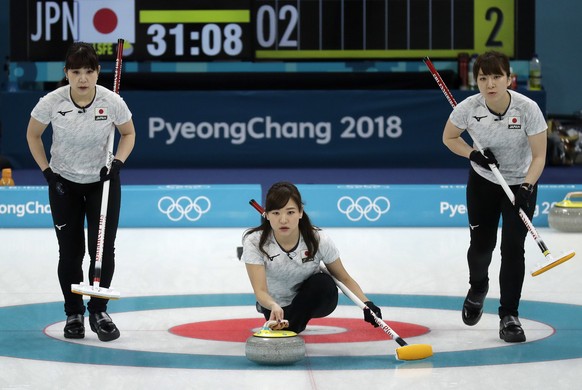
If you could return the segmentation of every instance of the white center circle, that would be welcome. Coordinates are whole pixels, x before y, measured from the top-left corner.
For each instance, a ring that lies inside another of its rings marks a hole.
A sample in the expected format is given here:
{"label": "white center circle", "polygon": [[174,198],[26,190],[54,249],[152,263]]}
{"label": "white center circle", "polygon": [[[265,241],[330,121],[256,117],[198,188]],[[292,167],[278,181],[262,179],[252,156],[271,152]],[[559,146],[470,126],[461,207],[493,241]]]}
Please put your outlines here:
{"label": "white center circle", "polygon": [[[110,314],[123,335],[113,343],[104,343],[98,340],[96,335],[90,331],[87,318],[85,319],[86,331],[85,339],[77,340],[63,339],[64,322],[59,322],[46,327],[45,332],[48,336],[64,341],[97,347],[148,352],[155,352],[239,356],[244,356],[245,343],[181,337],[169,332],[169,328],[188,323],[218,320],[231,320],[237,318],[260,318],[257,313],[245,306],[233,306],[229,307],[203,307],[168,309],[117,313]],[[385,311],[384,317],[391,321],[417,324],[428,327],[431,331],[417,337],[410,337],[405,340],[410,344],[430,344],[435,352],[460,351],[512,346],[499,339],[498,332],[499,319],[496,315],[484,313],[479,325],[468,327],[462,323],[459,311],[436,309],[406,308],[393,308]],[[306,343],[306,351],[311,356],[363,356],[392,354],[398,345],[387,336],[381,341],[322,343]],[[526,333],[528,343],[551,336],[555,330],[546,324],[524,318],[520,318]],[[342,333],[349,330],[340,327],[308,325],[307,329],[299,335],[313,336]],[[351,306],[339,305],[329,318],[361,318],[358,311]],[[370,325],[370,332],[384,332]]]}

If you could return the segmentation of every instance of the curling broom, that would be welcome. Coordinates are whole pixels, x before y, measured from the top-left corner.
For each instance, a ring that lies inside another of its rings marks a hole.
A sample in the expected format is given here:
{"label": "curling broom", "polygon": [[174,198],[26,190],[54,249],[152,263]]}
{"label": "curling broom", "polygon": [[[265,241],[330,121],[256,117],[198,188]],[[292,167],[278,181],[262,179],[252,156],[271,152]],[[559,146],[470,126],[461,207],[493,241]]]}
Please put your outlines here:
{"label": "curling broom", "polygon": [[[531,276],[537,276],[561,264],[575,256],[574,250],[563,252],[559,258],[554,258],[546,245],[530,220],[524,211],[520,208],[519,215],[526,227],[537,244],[542,253],[545,257],[545,261],[537,264],[531,272]],[[436,82],[454,110],[457,104],[454,98],[438,72],[428,57],[425,57],[423,61],[427,66]],[[515,196],[509,187],[495,164],[490,164],[489,166],[512,203],[515,203]],[[467,129],[477,148],[483,153],[483,149],[476,138],[471,135],[469,129]]]}
{"label": "curling broom", "polygon": [[[396,349],[396,356],[398,360],[408,361],[415,360],[421,360],[433,356],[432,346],[428,344],[415,344],[409,345],[385,322],[380,318],[371,310],[369,310],[374,320],[382,330],[401,346]],[[320,266],[321,270],[331,276],[335,283],[342,291],[349,298],[358,306],[363,310],[369,308],[351,291],[342,283],[329,273],[329,272],[322,263]],[[265,211],[262,206],[257,203],[253,198],[249,202],[261,215],[264,219],[266,215]]]}
{"label": "curling broom", "polygon": [[[103,183],[101,206],[99,223],[97,241],[97,246],[94,270],[93,285],[87,285],[83,283],[71,285],[71,291],[77,294],[106,299],[120,299],[120,293],[112,288],[108,288],[100,287],[102,257],[104,244],[106,220],[107,216],[108,198],[110,185],[110,181],[106,179]],[[113,92],[119,93],[124,39],[118,39],[117,52],[117,56],[115,66],[114,83]],[[112,131],[109,137],[108,144],[109,155],[113,155],[113,147],[114,135]],[[111,158],[108,158],[108,170],[111,166]]]}

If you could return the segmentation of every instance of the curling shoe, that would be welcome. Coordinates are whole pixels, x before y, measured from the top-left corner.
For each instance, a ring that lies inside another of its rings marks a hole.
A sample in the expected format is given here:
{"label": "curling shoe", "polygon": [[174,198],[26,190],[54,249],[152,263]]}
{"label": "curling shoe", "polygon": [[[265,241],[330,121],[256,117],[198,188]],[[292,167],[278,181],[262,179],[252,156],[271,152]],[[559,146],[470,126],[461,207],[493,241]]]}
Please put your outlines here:
{"label": "curling shoe", "polygon": [[64,329],[64,337],[70,339],[81,339],[85,337],[84,316],[81,314],[68,315]]}
{"label": "curling shoe", "polygon": [[485,291],[480,293],[476,293],[470,288],[464,302],[462,312],[462,319],[465,324],[469,326],[474,326],[480,321],[483,311],[484,300],[485,300],[488,290],[488,285]]}
{"label": "curling shoe", "polygon": [[501,319],[500,324],[500,328],[499,333],[500,339],[510,343],[521,342],[525,342],[526,340],[525,334],[521,326],[519,319],[516,316],[508,315]]}
{"label": "curling shoe", "polygon": [[120,337],[120,333],[118,329],[114,323],[109,315],[105,312],[100,312],[96,313],[91,313],[89,316],[89,321],[91,329],[93,332],[97,333],[99,340],[105,342],[114,340]]}

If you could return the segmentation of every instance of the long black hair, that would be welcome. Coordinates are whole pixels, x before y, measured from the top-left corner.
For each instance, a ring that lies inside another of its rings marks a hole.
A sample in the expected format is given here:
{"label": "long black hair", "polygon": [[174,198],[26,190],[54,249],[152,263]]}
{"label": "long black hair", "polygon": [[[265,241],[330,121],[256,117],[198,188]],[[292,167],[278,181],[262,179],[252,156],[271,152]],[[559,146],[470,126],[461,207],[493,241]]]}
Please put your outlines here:
{"label": "long black hair", "polygon": [[[292,199],[303,212],[303,216],[299,221],[299,229],[311,257],[315,256],[319,247],[319,237],[317,233],[318,228],[312,225],[309,217],[305,211],[301,195],[299,191],[295,185],[289,182],[277,182],[271,186],[267,193],[264,208],[266,212],[282,209]],[[270,223],[266,218],[262,218],[262,222],[259,226],[247,230],[244,234],[243,238],[255,232],[260,231],[261,233],[259,244],[260,251],[267,255],[264,246],[272,230]]]}

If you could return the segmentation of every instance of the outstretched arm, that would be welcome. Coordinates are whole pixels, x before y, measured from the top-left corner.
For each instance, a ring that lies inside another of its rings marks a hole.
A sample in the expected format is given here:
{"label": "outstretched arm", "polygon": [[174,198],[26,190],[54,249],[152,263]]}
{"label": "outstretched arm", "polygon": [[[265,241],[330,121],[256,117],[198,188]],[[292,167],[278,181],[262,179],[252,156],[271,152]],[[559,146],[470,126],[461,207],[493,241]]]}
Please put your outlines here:
{"label": "outstretched arm", "polygon": [[246,268],[254,293],[257,300],[260,305],[270,310],[271,312],[269,320],[273,320],[280,321],[284,319],[284,314],[283,310],[268,293],[265,268],[263,265],[253,264],[246,264]]}

